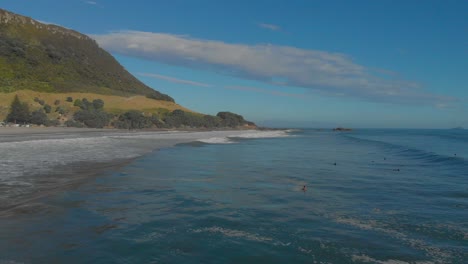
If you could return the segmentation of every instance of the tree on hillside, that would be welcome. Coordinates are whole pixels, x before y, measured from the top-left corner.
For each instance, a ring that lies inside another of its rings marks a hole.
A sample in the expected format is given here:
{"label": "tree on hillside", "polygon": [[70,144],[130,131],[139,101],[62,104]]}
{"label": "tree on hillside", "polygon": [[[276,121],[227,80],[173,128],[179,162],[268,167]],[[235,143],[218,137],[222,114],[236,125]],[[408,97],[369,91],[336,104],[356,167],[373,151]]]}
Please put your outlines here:
{"label": "tree on hillside", "polygon": [[[104,103],[102,99],[97,99],[92,102],[85,98],[81,100],[76,98],[74,105],[79,107],[82,109],[74,113],[74,120],[83,124],[88,127],[95,128],[102,128],[108,125],[109,121],[111,120],[112,116],[104,111]],[[74,125],[70,121],[67,125]]]}
{"label": "tree on hillside", "polygon": [[104,104],[103,100],[99,99],[93,100],[92,102],[87,99],[88,98],[86,98],[80,99],[76,99],[74,104],[75,106],[79,106],[82,110],[90,111],[97,110],[102,110],[103,106],[104,108]]}
{"label": "tree on hillside", "polygon": [[242,116],[240,115],[229,112],[219,112],[216,116],[222,119],[222,125],[226,127],[235,127],[240,126],[245,124],[246,122]]}
{"label": "tree on hillside", "polygon": [[43,108],[46,113],[50,113],[52,108],[51,107],[50,105],[46,104],[45,104]]}
{"label": "tree on hillside", "polygon": [[163,121],[162,121],[158,115],[154,114],[150,117],[151,122],[155,127],[160,128],[166,127],[165,126],[165,125]]}
{"label": "tree on hillside", "polygon": [[177,109],[173,111],[165,116],[164,120],[165,124],[169,127],[173,127],[178,128],[185,124],[185,113],[183,110]]}
{"label": "tree on hillside", "polygon": [[33,124],[40,125],[48,125],[49,121],[46,114],[43,109],[39,109],[33,112],[32,113],[30,122]]}
{"label": "tree on hillside", "polygon": [[80,101],[82,101],[82,106],[80,108],[84,110],[90,110],[90,106],[93,104],[86,98],[84,98]]}
{"label": "tree on hillside", "polygon": [[75,100],[73,105],[81,108],[83,104],[81,99],[77,99]]}
{"label": "tree on hillside", "polygon": [[207,128],[213,128],[220,127],[222,122],[221,118],[217,116],[205,115],[204,117],[203,115],[204,122],[204,126]]}
{"label": "tree on hillside", "polygon": [[86,110],[78,110],[74,115],[74,120],[75,120],[82,123],[86,126],[92,128],[102,128],[108,125],[108,124],[110,120],[110,115],[107,113],[103,111],[99,110],[94,110],[90,111]]}
{"label": "tree on hillside", "polygon": [[16,94],[11,106],[10,112],[7,117],[7,122],[20,123],[26,123],[30,121],[30,114],[29,107],[26,103],[22,103],[19,99],[17,95]]}
{"label": "tree on hillside", "polygon": [[98,110],[103,109],[104,105],[104,101],[101,99],[96,99],[94,100],[93,100],[92,104],[95,110]]}
{"label": "tree on hillside", "polygon": [[118,121],[114,122],[114,126],[118,128],[125,129],[138,129],[149,128],[153,126],[152,117],[145,117],[143,113],[139,111],[135,110],[130,110],[119,116]]}
{"label": "tree on hillside", "polygon": [[56,112],[57,112],[62,115],[67,113],[68,111],[64,108],[60,106],[58,106],[55,111]]}

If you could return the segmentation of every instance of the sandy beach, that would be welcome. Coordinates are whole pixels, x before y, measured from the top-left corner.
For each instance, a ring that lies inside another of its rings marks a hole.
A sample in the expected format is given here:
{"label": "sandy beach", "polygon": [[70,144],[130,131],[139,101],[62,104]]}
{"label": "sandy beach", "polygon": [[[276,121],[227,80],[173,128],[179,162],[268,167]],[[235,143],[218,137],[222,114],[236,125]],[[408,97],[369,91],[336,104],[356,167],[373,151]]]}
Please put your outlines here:
{"label": "sandy beach", "polygon": [[111,134],[122,133],[132,133],[127,130],[111,129],[100,129],[86,128],[64,127],[0,127],[0,142],[5,142],[22,141],[36,139],[57,139],[77,136],[78,133],[82,137],[97,135]]}
{"label": "sandy beach", "polygon": [[90,131],[88,132],[104,131],[108,131],[110,132],[115,131],[119,131],[115,129],[101,129],[85,128],[63,127],[0,127],[0,135],[17,134],[25,134],[48,133],[53,133],[76,132],[83,132]]}

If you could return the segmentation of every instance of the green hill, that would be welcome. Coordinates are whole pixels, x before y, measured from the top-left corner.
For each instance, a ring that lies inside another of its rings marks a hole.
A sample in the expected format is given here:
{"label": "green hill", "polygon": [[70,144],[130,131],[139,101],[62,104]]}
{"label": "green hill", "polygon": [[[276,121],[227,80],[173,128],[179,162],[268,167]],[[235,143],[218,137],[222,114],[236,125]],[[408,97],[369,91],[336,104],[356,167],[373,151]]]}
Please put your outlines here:
{"label": "green hill", "polygon": [[0,9],[0,92],[11,92],[21,90],[31,90],[41,92],[56,92],[60,93],[77,92],[84,92],[108,95],[129,96],[140,95],[159,100],[174,101],[171,97],[154,90],[141,82],[128,72],[107,52],[99,47],[95,41],[89,37],[75,31],[54,25],[44,24],[30,18],[16,14]]}
{"label": "green hill", "polygon": [[171,97],[154,90],[141,82],[128,72],[107,52],[99,47],[93,39],[78,32],[54,25],[44,24],[30,18],[0,9],[0,121],[4,120],[9,123],[53,126],[108,127],[131,129],[170,128],[233,128],[250,129],[256,127],[254,123],[245,120],[242,116],[229,112],[219,112],[216,116],[206,115],[192,111],[175,103]]}

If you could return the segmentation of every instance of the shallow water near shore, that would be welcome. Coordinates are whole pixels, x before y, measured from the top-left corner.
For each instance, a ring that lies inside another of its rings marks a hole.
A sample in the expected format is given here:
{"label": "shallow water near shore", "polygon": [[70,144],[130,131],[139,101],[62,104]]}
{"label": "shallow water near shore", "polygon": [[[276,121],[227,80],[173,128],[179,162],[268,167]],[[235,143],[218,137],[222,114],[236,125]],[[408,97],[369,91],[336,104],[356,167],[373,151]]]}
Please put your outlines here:
{"label": "shallow water near shore", "polygon": [[[0,218],[0,263],[466,263],[468,257],[468,132],[455,130],[365,130],[343,133],[309,130],[272,134],[265,138],[252,135],[243,137],[216,135],[173,147],[150,152],[121,167],[112,167],[78,186],[34,201],[25,209]],[[307,192],[300,190],[306,184]]]}
{"label": "shallow water near shore", "polygon": [[1,130],[0,137],[0,216],[4,210],[23,204],[26,201],[49,194],[51,191],[60,190],[68,186],[73,186],[113,166],[118,166],[157,149],[173,146],[180,143],[221,138],[228,136],[241,136],[260,135],[264,136],[279,135],[284,132],[250,131],[220,131],[198,132],[171,131],[165,132],[136,132],[116,130],[68,129],[55,129],[40,130],[28,129],[17,129]]}

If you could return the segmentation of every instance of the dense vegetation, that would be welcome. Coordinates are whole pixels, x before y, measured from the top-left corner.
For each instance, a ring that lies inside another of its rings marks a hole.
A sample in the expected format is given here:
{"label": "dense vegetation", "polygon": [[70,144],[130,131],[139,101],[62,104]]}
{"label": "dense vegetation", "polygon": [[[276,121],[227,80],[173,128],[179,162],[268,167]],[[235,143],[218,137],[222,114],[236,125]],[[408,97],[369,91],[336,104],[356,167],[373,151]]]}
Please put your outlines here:
{"label": "dense vegetation", "polygon": [[98,99],[94,100],[90,103],[86,98],[82,100],[81,99],[79,107],[82,109],[78,111],[73,115],[74,120],[82,124],[87,127],[98,128],[102,128],[108,125],[112,116],[103,110],[104,104],[103,100]]}
{"label": "dense vegetation", "polygon": [[25,102],[21,102],[16,95],[11,105],[10,111],[6,119],[7,122],[18,124],[29,124],[29,123],[37,125],[54,126],[59,125],[59,122],[56,120],[49,120],[47,114],[47,110],[51,107],[48,105],[44,105],[44,108],[37,109],[31,113],[29,109],[29,105]]}
{"label": "dense vegetation", "polygon": [[7,122],[20,123],[26,123],[30,122],[31,118],[28,104],[24,103],[19,100],[18,96],[15,96],[15,97],[11,105],[11,109],[6,119]]}
{"label": "dense vegetation", "polygon": [[[28,104],[19,100],[18,96],[15,96],[11,105],[6,121],[11,123],[24,124],[30,124],[50,126],[62,125],[72,127],[81,127],[98,128],[111,127],[123,129],[175,128],[183,129],[194,128],[205,128],[209,129],[218,128],[230,128],[255,127],[254,123],[246,121],[242,116],[228,112],[219,112],[216,116],[206,115],[184,111],[179,109],[173,111],[163,112],[161,114],[147,113],[135,110],[131,110],[118,114],[112,114],[104,111],[105,102],[100,99],[95,99],[91,101],[86,98],[78,98],[73,101],[68,99],[63,103],[56,99],[54,103],[56,107],[54,112],[52,113],[52,107],[39,98],[34,98],[34,102],[41,107],[31,112]],[[53,114],[60,116],[56,119],[48,119]],[[68,110],[71,107],[77,110],[69,114]],[[60,123],[59,119],[64,121]]]}
{"label": "dense vegetation", "polygon": [[[146,116],[141,112],[137,111],[129,111],[119,116],[118,120],[113,123],[116,128],[132,129],[155,128],[211,128],[209,129],[218,128],[236,128],[246,126],[255,126],[255,124],[244,120],[242,116],[227,112],[218,113],[218,116],[205,115],[187,112],[180,110],[175,110],[168,113],[161,117],[156,115]],[[232,122],[232,119],[235,115],[237,122]]]}
{"label": "dense vegetation", "polygon": [[44,92],[89,92],[104,94],[125,96],[136,95],[143,95],[153,99],[169,101],[174,101],[169,95],[162,94],[145,85],[128,72],[108,53],[99,47],[95,41],[88,37],[77,32],[54,25],[45,25],[29,18],[14,14],[4,10],[0,9],[0,92],[9,92],[26,89]]}

